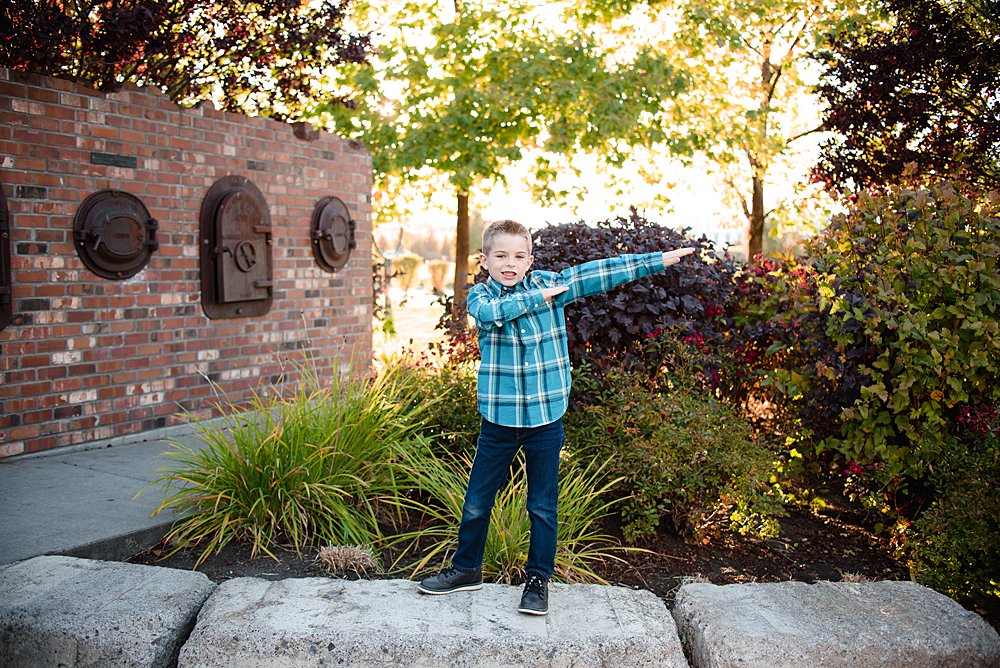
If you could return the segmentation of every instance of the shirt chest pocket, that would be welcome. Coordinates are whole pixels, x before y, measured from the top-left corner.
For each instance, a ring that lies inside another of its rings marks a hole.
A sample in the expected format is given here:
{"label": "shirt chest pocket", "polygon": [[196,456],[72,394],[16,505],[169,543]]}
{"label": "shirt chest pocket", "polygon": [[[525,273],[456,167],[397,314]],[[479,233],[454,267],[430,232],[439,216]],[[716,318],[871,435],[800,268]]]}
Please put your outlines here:
{"label": "shirt chest pocket", "polygon": [[514,334],[522,346],[526,348],[533,348],[538,346],[553,326],[551,307],[534,312],[528,316],[521,317],[513,321],[514,329]]}

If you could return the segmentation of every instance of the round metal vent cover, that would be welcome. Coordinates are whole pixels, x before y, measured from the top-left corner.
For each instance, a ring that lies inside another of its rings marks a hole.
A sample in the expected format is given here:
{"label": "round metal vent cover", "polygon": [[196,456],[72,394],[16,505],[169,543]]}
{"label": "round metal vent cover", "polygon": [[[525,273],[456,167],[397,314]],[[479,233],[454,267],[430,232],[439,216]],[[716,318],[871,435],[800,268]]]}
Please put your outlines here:
{"label": "round metal vent cover", "polygon": [[74,244],[79,256],[87,268],[99,276],[115,280],[121,280],[133,276],[145,267],[154,251],[158,249],[158,242],[155,237],[158,225],[138,198],[126,192],[114,190],[101,190],[88,196],[80,206],[74,219]]}
{"label": "round metal vent cover", "polygon": [[313,253],[316,261],[323,270],[332,272],[342,268],[348,261],[352,250],[356,247],[355,232],[356,222],[352,220],[344,202],[336,197],[327,197],[318,201],[313,212],[311,223]]}

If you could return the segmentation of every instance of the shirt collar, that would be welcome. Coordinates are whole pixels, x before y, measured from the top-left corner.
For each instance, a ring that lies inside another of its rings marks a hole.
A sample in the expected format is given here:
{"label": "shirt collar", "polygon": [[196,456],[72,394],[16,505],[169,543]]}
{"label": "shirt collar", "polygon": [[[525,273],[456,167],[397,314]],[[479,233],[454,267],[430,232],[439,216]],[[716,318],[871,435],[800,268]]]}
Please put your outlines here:
{"label": "shirt collar", "polygon": [[527,273],[518,283],[510,287],[505,286],[496,280],[490,275],[487,280],[487,285],[491,293],[498,295],[515,292],[522,291],[529,289],[528,278]]}

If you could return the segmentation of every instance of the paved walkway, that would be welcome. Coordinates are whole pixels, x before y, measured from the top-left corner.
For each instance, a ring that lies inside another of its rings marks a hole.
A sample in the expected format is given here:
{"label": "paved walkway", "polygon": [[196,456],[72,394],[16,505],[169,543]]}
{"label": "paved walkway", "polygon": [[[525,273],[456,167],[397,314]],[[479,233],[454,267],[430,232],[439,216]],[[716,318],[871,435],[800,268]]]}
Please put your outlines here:
{"label": "paved walkway", "polygon": [[159,475],[157,470],[169,462],[162,454],[169,449],[165,438],[192,445],[197,443],[189,427],[181,426],[103,442],[86,447],[39,454],[0,459],[0,507],[4,516],[0,525],[0,566],[48,553],[99,559],[120,559],[156,541],[176,518],[176,514],[165,512],[154,518],[149,517],[162,500],[162,487],[152,487],[136,496],[144,486]]}

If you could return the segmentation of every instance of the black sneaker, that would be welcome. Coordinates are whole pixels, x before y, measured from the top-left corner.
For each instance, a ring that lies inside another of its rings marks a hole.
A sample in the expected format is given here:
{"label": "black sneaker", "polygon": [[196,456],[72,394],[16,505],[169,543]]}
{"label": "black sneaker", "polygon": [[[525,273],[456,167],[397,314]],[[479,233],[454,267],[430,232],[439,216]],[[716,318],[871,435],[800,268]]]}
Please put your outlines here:
{"label": "black sneaker", "polygon": [[418,584],[418,589],[421,593],[434,595],[445,594],[461,591],[480,590],[483,584],[481,568],[471,571],[464,571],[451,567],[436,575],[423,580]]}
{"label": "black sneaker", "polygon": [[546,615],[548,611],[548,590],[547,579],[535,572],[528,572],[526,575],[526,580],[523,593],[518,611],[525,614],[536,615]]}

